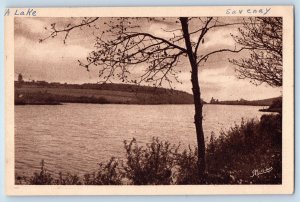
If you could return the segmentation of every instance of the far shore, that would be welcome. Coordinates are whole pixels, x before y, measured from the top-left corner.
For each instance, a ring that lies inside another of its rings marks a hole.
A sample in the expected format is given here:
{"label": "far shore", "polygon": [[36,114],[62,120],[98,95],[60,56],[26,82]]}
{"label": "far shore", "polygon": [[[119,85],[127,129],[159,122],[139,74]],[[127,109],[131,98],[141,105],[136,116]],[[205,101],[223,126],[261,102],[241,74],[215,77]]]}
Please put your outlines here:
{"label": "far shore", "polygon": [[[21,81],[15,81],[15,105],[61,105],[65,103],[77,103],[100,104],[152,105],[159,105],[174,104],[178,105],[187,104],[193,104],[193,95],[186,92],[175,90],[145,86],[141,86],[125,84],[72,84],[50,83],[43,81],[29,82]],[[202,104],[221,105],[256,106],[269,106],[276,100],[281,100],[281,97],[278,97],[261,100],[243,100],[245,99],[235,100],[220,101],[213,99],[208,103],[202,100]],[[278,112],[278,110],[266,109],[262,109],[259,111],[268,112]]]}
{"label": "far shore", "polygon": [[[48,102],[50,103],[44,102],[31,102],[33,103],[27,102],[29,103],[15,103],[16,106],[23,105],[57,105],[74,104],[96,104],[103,105],[107,104],[114,105],[194,105],[192,104],[184,104],[186,103],[178,104],[167,104],[169,103],[161,104],[144,104],[126,103],[105,103],[81,102],[54,102],[56,103]],[[203,107],[205,105],[222,105],[239,106],[251,106],[262,107],[266,107],[266,105],[254,105],[246,104],[248,105],[238,104],[217,104],[203,103]],[[267,108],[263,109],[259,109],[259,111],[264,112],[279,112],[277,111],[281,109],[270,109]]]}

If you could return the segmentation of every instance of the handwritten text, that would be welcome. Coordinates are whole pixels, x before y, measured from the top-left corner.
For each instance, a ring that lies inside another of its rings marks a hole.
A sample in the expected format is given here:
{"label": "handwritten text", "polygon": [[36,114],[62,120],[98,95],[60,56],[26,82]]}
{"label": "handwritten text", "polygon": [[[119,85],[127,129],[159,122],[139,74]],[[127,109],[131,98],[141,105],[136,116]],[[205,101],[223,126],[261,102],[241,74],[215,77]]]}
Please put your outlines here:
{"label": "handwritten text", "polygon": [[[25,9],[16,9],[14,13],[12,13],[16,16],[37,16],[37,11],[33,9],[29,8]],[[5,16],[10,16],[10,9],[6,9],[4,15]]]}
{"label": "handwritten text", "polygon": [[252,14],[260,14],[265,15],[270,12],[271,8],[263,8],[259,9],[227,9],[226,12],[227,15],[237,15]]}

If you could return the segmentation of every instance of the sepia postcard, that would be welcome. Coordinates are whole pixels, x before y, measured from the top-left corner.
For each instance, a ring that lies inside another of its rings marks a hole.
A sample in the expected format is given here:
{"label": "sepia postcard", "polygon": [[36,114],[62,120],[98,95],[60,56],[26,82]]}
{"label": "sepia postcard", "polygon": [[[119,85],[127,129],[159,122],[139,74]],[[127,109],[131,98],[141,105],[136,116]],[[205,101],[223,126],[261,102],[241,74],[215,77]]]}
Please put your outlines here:
{"label": "sepia postcard", "polygon": [[5,50],[6,194],[11,195],[196,195],[235,194],[292,194],[294,190],[294,17],[293,6],[210,6],[204,7],[116,7],[84,8],[5,8]]}

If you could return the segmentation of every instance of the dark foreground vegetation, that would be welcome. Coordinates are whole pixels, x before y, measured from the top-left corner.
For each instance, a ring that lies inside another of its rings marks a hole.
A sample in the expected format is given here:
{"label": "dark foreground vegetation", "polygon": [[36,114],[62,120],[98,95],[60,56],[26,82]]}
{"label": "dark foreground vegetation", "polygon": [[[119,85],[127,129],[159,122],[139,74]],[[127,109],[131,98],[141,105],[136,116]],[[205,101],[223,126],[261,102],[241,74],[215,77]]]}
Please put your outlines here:
{"label": "dark foreground vegetation", "polygon": [[206,154],[207,166],[205,178],[200,181],[197,178],[197,148],[189,148],[182,151],[180,145],[172,145],[168,142],[153,138],[151,142],[145,146],[140,146],[134,138],[131,142],[124,141],[124,146],[126,154],[126,159],[122,160],[113,158],[108,162],[104,163],[100,163],[98,171],[79,176],[75,174],[66,174],[60,173],[55,175],[48,172],[43,160],[41,164],[41,170],[35,173],[30,177],[16,176],[16,184],[47,185],[138,185],[201,184],[281,184],[282,180],[282,150],[281,145],[282,141],[281,118],[281,114],[276,115],[263,115],[260,121],[250,121],[246,122],[242,121],[241,125],[237,125],[226,131],[221,131],[217,139],[213,133],[206,149]]}
{"label": "dark foreground vegetation", "polygon": [[263,109],[258,110],[260,111],[265,112],[273,112],[282,113],[282,96],[281,99],[274,100],[271,105],[267,108]]}

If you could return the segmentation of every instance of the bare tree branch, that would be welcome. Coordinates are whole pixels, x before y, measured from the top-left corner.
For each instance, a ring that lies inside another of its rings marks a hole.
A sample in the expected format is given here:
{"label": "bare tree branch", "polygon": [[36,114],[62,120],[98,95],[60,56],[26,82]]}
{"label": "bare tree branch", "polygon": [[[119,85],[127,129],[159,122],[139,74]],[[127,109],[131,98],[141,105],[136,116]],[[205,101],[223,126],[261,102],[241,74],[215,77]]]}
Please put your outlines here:
{"label": "bare tree branch", "polygon": [[196,54],[198,50],[200,43],[204,36],[207,32],[208,30],[208,26],[210,22],[211,22],[213,18],[211,16],[207,21],[202,29],[201,33],[198,39],[194,52]]}
{"label": "bare tree branch", "polygon": [[255,18],[249,18],[247,22],[245,20],[242,28],[239,29],[240,35],[238,36],[233,36],[236,42],[244,47],[251,48],[250,54],[242,59],[231,59],[230,62],[236,66],[236,71],[238,74],[238,78],[244,79],[245,78],[251,79],[251,82],[256,85],[263,83],[267,83],[271,86],[277,87],[282,86],[282,52],[282,18],[278,17],[257,17]]}
{"label": "bare tree branch", "polygon": [[243,50],[248,49],[252,49],[250,48],[243,47],[237,50],[235,48],[234,50],[228,49],[222,49],[216,50],[206,54],[199,59],[197,63],[199,65],[202,61],[206,61],[208,58],[210,56],[217,53],[226,52],[238,53],[242,51]]}
{"label": "bare tree branch", "polygon": [[63,41],[65,44],[70,32],[74,29],[79,28],[86,26],[90,26],[91,24],[99,19],[99,17],[94,17],[96,18],[84,18],[79,24],[75,25],[68,24],[65,28],[61,29],[57,29],[56,27],[56,23],[51,24],[51,34],[44,38],[39,40],[40,43],[50,38],[54,38],[55,37],[60,33],[65,33],[65,35]]}

